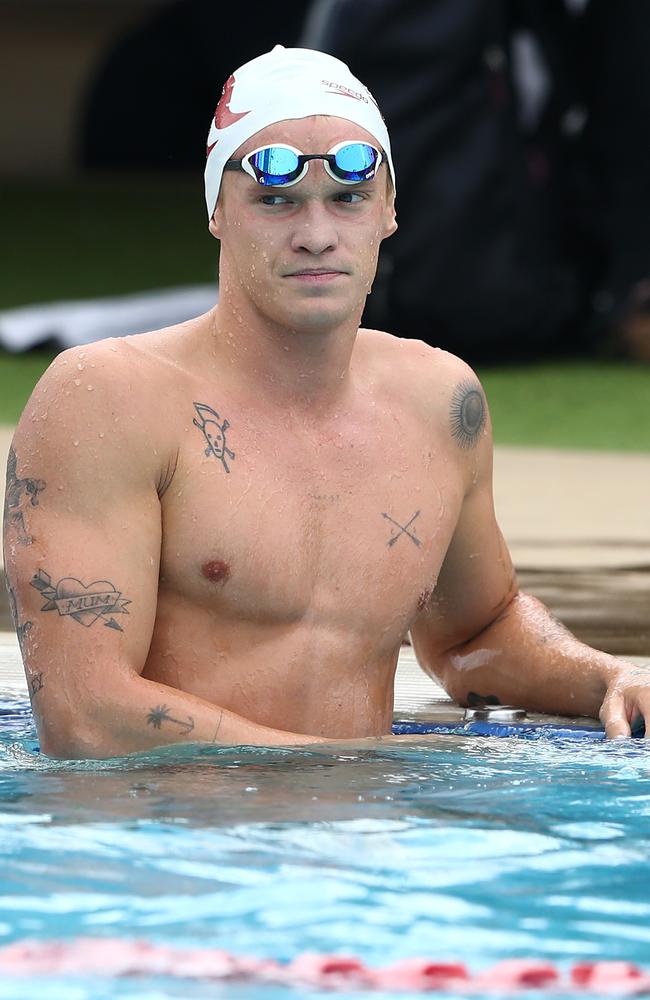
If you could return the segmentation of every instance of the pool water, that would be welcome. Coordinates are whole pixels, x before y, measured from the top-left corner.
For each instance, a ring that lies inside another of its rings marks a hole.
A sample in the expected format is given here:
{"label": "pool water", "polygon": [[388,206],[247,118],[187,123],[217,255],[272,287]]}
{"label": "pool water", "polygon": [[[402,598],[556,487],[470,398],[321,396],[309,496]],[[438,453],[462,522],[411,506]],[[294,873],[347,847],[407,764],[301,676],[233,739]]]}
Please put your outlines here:
{"label": "pool water", "polygon": [[[226,948],[236,954],[290,960],[303,951],[354,954],[373,967],[411,956],[462,960],[475,972],[508,957],[544,957],[563,968],[583,959],[623,959],[650,967],[650,757],[646,741],[575,743],[435,736],[339,754],[325,750],[183,747],[102,762],[56,762],[39,755],[28,703],[6,697],[0,723],[0,945],[22,938],[120,937],[168,944]],[[120,980],[59,977],[0,982],[0,1000],[34,997],[91,1000],[105,998],[229,997],[280,1000],[326,994],[277,986],[219,984],[167,978]]]}

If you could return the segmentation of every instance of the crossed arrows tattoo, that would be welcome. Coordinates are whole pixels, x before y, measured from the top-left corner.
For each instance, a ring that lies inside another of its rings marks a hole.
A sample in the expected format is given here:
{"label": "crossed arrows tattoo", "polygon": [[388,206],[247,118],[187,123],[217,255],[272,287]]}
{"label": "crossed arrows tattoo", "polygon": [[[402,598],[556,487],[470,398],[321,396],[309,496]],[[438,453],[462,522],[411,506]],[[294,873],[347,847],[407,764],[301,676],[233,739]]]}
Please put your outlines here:
{"label": "crossed arrows tattoo", "polygon": [[402,534],[407,535],[416,546],[420,547],[422,543],[413,532],[408,530],[420,514],[419,509],[404,526],[400,524],[384,511],[381,516],[400,529],[398,533],[393,535],[386,544],[390,547],[395,544]]}

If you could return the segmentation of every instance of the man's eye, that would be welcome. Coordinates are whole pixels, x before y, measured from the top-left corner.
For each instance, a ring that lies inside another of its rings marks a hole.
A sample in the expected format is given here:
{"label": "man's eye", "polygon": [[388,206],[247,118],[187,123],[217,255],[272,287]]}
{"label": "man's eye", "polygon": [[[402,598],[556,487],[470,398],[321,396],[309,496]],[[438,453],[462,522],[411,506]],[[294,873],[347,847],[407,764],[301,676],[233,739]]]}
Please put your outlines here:
{"label": "man's eye", "polygon": [[267,194],[260,197],[260,202],[265,205],[274,206],[286,204],[290,201],[285,196],[272,194]]}
{"label": "man's eye", "polygon": [[347,204],[354,204],[363,201],[363,197],[360,193],[349,191],[339,193],[336,197],[337,201]]}

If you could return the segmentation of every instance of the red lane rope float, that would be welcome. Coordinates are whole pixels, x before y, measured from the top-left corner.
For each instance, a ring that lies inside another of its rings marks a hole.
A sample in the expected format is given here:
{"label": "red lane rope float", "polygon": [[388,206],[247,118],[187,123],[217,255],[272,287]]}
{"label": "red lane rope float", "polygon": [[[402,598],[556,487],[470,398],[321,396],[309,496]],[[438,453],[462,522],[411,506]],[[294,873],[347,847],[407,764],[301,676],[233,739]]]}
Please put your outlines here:
{"label": "red lane rope float", "polygon": [[237,956],[221,949],[173,947],[135,940],[81,938],[71,941],[50,941],[22,940],[0,947],[0,974],[19,977],[92,975],[111,978],[150,975],[161,975],[192,979],[242,981],[316,987],[326,989],[387,990],[417,992],[445,991],[461,994],[539,990],[621,996],[650,995],[650,974],[633,963],[618,961],[579,962],[563,971],[549,961],[533,959],[508,959],[473,974],[461,963],[414,958],[401,960],[380,968],[370,968],[355,957],[304,953],[285,965],[270,959]]}

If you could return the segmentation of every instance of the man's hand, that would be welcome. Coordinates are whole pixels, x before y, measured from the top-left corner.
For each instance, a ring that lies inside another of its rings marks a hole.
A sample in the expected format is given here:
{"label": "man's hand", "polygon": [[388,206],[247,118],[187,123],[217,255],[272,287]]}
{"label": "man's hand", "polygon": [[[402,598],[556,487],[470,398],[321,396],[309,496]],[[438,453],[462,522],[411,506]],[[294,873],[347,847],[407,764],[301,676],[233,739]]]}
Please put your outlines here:
{"label": "man's hand", "polygon": [[608,685],[599,714],[600,719],[605,728],[607,737],[612,739],[630,736],[632,729],[637,727],[641,720],[645,721],[646,736],[650,736],[650,668],[622,662]]}

